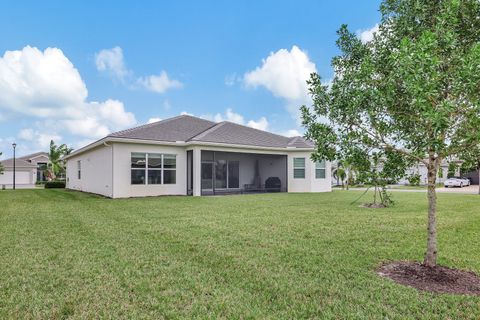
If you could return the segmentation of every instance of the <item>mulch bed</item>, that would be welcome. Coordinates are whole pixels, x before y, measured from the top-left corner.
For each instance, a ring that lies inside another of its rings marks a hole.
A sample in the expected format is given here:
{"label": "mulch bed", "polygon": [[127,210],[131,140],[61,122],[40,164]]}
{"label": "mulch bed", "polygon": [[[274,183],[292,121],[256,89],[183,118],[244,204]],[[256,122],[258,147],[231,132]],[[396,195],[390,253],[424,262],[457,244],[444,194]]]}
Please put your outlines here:
{"label": "mulch bed", "polygon": [[402,261],[386,263],[377,268],[377,273],[382,277],[390,278],[397,283],[413,287],[419,290],[437,293],[444,293],[464,295],[473,295],[480,296],[480,277],[472,272],[454,269],[442,266],[428,267],[417,262]]}

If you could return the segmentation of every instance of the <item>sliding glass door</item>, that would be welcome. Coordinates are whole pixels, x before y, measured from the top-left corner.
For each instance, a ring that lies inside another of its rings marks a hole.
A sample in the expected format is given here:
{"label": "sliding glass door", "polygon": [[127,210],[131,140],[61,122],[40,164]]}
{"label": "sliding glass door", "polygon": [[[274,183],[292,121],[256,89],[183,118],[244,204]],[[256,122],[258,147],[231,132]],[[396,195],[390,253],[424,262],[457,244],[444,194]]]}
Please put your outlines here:
{"label": "sliding glass door", "polygon": [[239,161],[228,161],[228,188],[239,188]]}
{"label": "sliding glass door", "polygon": [[[202,152],[201,173],[201,186],[202,190],[207,191],[234,189],[240,188],[239,169],[239,160],[234,160],[218,159],[216,154],[214,152],[204,151]],[[222,157],[220,153],[219,157]]]}
{"label": "sliding glass door", "polygon": [[202,190],[213,190],[213,176],[214,178],[213,171],[213,162],[202,162],[201,165],[201,186]]}

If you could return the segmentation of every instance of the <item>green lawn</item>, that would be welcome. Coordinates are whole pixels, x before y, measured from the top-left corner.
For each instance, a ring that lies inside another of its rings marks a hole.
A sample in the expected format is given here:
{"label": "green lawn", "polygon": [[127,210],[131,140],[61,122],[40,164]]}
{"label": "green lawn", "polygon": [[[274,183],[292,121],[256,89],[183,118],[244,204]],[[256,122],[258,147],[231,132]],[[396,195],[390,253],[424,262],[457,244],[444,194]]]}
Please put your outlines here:
{"label": "green lawn", "polygon": [[[244,318],[401,319],[415,318],[432,319],[480,319],[480,297],[441,295],[420,292],[378,277],[373,270],[382,261],[405,259],[422,260],[425,244],[426,201],[424,193],[395,193],[395,208],[377,210],[361,208],[349,203],[362,192],[336,192],[324,194],[274,194],[212,197],[171,197],[113,200],[70,191],[46,189],[34,190],[0,191],[0,318],[158,318]],[[439,194],[439,235],[440,263],[480,273],[480,197],[475,195]]]}

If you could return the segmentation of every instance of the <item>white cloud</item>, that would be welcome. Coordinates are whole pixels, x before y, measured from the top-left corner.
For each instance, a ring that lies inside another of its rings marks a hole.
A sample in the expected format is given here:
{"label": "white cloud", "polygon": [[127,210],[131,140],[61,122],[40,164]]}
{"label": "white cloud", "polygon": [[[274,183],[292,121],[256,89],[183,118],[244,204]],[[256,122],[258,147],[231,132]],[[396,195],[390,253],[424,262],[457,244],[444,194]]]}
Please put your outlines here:
{"label": "white cloud", "polygon": [[306,81],[310,78],[310,74],[317,71],[315,64],[309,58],[306,52],[294,45],[289,52],[288,49],[281,49],[276,52],[271,52],[269,56],[262,61],[262,65],[244,75],[244,81],[247,87],[251,87],[255,88],[262,86],[269,90],[275,96],[285,99],[290,102],[301,103],[309,101],[308,90]]}
{"label": "white cloud", "polygon": [[374,34],[378,32],[379,28],[379,24],[377,23],[376,25],[369,29],[363,29],[359,30],[356,32],[358,36],[363,43],[366,43],[372,41],[374,37]]}
{"label": "white cloud", "polygon": [[22,50],[6,51],[3,57],[0,57],[0,108],[28,116],[55,122],[58,126],[57,130],[65,130],[70,133],[88,138],[98,138],[112,131],[122,129],[134,125],[136,121],[133,114],[126,111],[122,102],[115,100],[109,100],[102,102],[93,102],[87,101],[88,91],[78,71],[59,48],[48,48],[42,51],[34,47],[26,46]]}
{"label": "white cloud", "polygon": [[302,136],[302,134],[297,130],[295,129],[291,129],[286,131],[280,133],[280,134],[285,136],[290,137]]}
{"label": "white cloud", "polygon": [[157,93],[164,93],[171,89],[183,88],[183,83],[174,79],[170,79],[166,71],[161,71],[160,75],[151,75],[143,77],[137,77],[135,81],[134,72],[128,69],[124,58],[123,51],[121,47],[116,46],[116,47],[109,49],[103,49],[95,54],[95,62],[97,70],[108,73],[115,79],[125,83],[127,79],[130,80],[126,87],[132,89],[140,87]]}
{"label": "white cloud", "polygon": [[161,71],[160,75],[153,75],[141,78],[138,78],[137,83],[148,90],[159,93],[163,93],[171,89],[175,89],[182,88],[183,84],[179,81],[174,79],[170,79],[165,71]]}
{"label": "white cloud", "polygon": [[239,124],[243,124],[245,123],[244,118],[243,116],[239,114],[234,112],[231,108],[228,108],[225,112],[224,114],[218,113],[214,116],[213,115],[213,120],[216,122],[228,121]]}
{"label": "white cloud", "polygon": [[269,129],[269,123],[265,117],[261,117],[258,121],[252,120],[248,121],[247,126],[257,129],[261,130],[266,131]]}
{"label": "white cloud", "polygon": [[182,115],[186,115],[193,116],[193,114],[186,111],[183,111],[179,114]]}
{"label": "white cloud", "polygon": [[95,61],[97,70],[108,73],[115,78],[123,82],[125,78],[129,73],[125,65],[122,48],[117,46],[110,49],[104,49],[99,52],[95,54]]}
{"label": "white cloud", "polygon": [[51,140],[58,144],[63,138],[57,134],[45,133],[30,128],[26,128],[21,130],[18,135],[18,138],[25,141],[31,142],[33,147],[37,150],[46,150],[49,146]]}
{"label": "white cloud", "polygon": [[151,117],[153,118],[149,118],[147,122],[147,124],[153,123],[156,122],[163,120],[162,119],[158,117]]}
{"label": "white cloud", "polygon": [[242,115],[233,111],[231,108],[227,108],[224,113],[218,113],[214,115],[210,114],[204,114],[199,117],[212,121],[218,122],[227,121],[239,124],[244,125],[257,129],[267,131],[269,128],[269,122],[264,116],[257,120],[253,120],[245,121],[245,117]]}

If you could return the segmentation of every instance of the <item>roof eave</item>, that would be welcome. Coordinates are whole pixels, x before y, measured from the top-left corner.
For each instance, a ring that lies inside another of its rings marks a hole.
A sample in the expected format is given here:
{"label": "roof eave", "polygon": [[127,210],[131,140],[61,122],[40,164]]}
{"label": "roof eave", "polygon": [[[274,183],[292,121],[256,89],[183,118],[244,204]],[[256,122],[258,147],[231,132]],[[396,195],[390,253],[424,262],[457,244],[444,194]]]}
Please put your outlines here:
{"label": "roof eave", "polygon": [[174,142],[170,141],[165,141],[141,139],[114,137],[108,136],[77,150],[68,155],[63,157],[64,160],[77,156],[99,146],[104,145],[110,142],[127,143],[133,143],[146,144],[161,145],[185,147],[190,146],[211,146],[232,148],[245,149],[265,150],[289,152],[314,151],[313,147],[304,148],[290,147],[274,147],[258,146],[235,144],[221,143],[201,141],[187,141],[189,142],[179,141]]}

